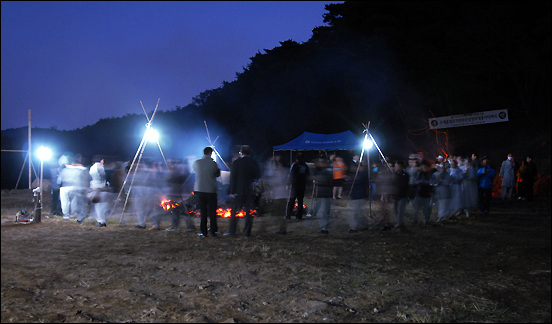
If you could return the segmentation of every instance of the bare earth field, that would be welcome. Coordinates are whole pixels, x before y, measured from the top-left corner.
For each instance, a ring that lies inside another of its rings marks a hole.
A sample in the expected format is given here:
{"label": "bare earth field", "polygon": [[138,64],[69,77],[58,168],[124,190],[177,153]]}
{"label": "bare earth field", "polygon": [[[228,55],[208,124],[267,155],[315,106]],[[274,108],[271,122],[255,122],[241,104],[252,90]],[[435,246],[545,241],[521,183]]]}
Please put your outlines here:
{"label": "bare earth field", "polygon": [[[282,217],[283,206],[268,205],[264,214],[254,220],[252,237],[215,237],[199,238],[195,233],[142,230],[135,228],[135,216],[127,212],[121,224],[118,214],[110,219],[107,227],[98,228],[90,217],[83,224],[57,217],[49,217],[49,195],[43,195],[46,203],[41,224],[20,224],[14,222],[16,213],[22,208],[32,212],[34,206],[31,190],[3,190],[1,200],[1,319],[2,323],[17,322],[223,322],[227,323],[262,322],[551,322],[551,220],[550,197],[539,197],[533,202],[502,202],[494,199],[491,214],[464,216],[447,223],[408,227],[407,233],[394,229],[385,231],[373,230],[348,233],[346,200],[338,200],[332,207],[329,235],[319,234],[318,220],[311,217],[300,221],[288,221],[288,235],[276,235],[278,219]],[[219,219],[220,234],[228,229],[228,219]],[[372,214],[380,212],[378,204],[373,203]],[[165,229],[170,223],[167,218],[162,224]],[[200,219],[193,219],[198,229]]]}

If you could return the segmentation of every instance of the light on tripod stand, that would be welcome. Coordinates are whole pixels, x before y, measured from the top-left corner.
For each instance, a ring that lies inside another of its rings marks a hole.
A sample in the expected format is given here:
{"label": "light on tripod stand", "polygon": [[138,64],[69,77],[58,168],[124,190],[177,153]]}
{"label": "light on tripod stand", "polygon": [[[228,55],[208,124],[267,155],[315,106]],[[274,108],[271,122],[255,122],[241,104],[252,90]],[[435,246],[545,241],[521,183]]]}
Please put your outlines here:
{"label": "light on tripod stand", "polygon": [[37,155],[39,158],[41,162],[40,172],[40,176],[39,193],[40,193],[37,208],[35,215],[34,222],[39,223],[41,222],[42,201],[43,195],[43,164],[44,160],[48,160],[51,158],[52,154],[51,150],[43,146],[41,146],[37,151]]}

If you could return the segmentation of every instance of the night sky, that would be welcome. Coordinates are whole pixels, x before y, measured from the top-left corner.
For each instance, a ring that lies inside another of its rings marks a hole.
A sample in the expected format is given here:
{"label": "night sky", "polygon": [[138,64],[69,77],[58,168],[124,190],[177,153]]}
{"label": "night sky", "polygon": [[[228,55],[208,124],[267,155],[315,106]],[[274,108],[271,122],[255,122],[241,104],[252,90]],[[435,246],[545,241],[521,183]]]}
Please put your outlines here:
{"label": "night sky", "polygon": [[34,127],[70,130],[94,124],[102,118],[119,117],[129,114],[143,114],[140,100],[148,111],[153,110],[160,97],[159,110],[169,110],[191,103],[192,98],[204,91],[221,87],[224,81],[233,82],[237,73],[241,73],[256,53],[279,46],[281,41],[292,40],[301,43],[311,38],[313,28],[323,25],[324,4],[344,2],[340,1],[253,1],[103,2],[53,2],[1,1],[1,130],[28,126],[28,110],[31,109],[31,123]]}

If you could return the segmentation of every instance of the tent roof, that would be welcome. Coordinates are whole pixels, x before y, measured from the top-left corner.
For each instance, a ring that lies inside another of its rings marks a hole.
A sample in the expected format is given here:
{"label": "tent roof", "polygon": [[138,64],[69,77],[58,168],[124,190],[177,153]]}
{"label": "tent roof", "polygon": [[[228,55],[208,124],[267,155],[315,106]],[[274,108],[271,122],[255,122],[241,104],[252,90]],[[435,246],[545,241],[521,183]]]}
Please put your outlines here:
{"label": "tent roof", "polygon": [[332,134],[320,134],[305,132],[298,137],[285,144],[273,147],[273,151],[286,150],[345,150],[362,149],[362,138],[355,135],[349,130],[344,132]]}

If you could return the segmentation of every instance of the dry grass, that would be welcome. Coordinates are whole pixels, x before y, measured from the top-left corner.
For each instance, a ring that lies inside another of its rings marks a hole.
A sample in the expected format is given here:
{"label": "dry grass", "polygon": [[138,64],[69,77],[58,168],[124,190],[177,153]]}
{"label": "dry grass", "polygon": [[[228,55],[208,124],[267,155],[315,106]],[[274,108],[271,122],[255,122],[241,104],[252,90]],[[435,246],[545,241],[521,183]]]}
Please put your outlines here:
{"label": "dry grass", "polygon": [[[334,205],[329,235],[318,234],[318,222],[314,219],[288,222],[288,235],[275,234],[282,216],[278,206],[268,206],[265,214],[254,221],[253,238],[199,238],[193,233],[138,230],[133,227],[132,218],[123,224],[111,219],[106,228],[96,228],[91,220],[81,225],[56,218],[45,218],[41,224],[23,225],[13,223],[15,213],[24,200],[2,192],[2,322],[422,322],[550,322],[550,205],[546,200],[524,205],[507,205],[497,202],[491,214],[459,219],[448,224],[410,227],[407,233],[396,230],[348,233],[346,202],[341,200]],[[220,231],[227,230],[227,220],[220,220]]]}

